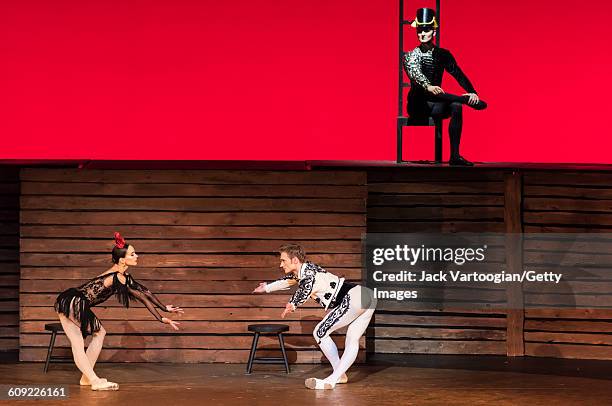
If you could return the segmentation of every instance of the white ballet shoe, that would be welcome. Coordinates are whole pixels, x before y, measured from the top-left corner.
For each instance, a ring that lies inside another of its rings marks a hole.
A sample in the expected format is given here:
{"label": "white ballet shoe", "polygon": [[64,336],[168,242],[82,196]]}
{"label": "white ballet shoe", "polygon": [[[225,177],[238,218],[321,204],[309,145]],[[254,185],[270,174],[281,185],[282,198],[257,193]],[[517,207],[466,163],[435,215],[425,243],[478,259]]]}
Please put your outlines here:
{"label": "white ballet shoe", "polygon": [[[88,378],[84,375],[83,374],[79,382],[80,387],[81,386],[91,386],[91,383]],[[104,378],[99,378],[101,379],[105,381],[107,380]]]}
{"label": "white ballet shoe", "polygon": [[348,378],[345,372],[344,375],[343,373],[339,379],[338,378],[337,384],[344,384],[348,383]]}
{"label": "white ballet shoe", "polygon": [[101,378],[91,384],[91,390],[96,391],[109,391],[118,390],[120,386],[116,383],[105,380],[107,379]]}
{"label": "white ballet shoe", "polygon": [[324,380],[319,379],[315,378],[309,378],[305,380],[305,386],[310,389],[323,390],[327,390],[334,389],[335,385]]}
{"label": "white ballet shoe", "polygon": [[[80,386],[91,386],[91,383],[88,378],[84,375],[83,375],[80,380],[79,383]],[[105,378],[100,378],[101,380],[106,381],[108,380]]]}

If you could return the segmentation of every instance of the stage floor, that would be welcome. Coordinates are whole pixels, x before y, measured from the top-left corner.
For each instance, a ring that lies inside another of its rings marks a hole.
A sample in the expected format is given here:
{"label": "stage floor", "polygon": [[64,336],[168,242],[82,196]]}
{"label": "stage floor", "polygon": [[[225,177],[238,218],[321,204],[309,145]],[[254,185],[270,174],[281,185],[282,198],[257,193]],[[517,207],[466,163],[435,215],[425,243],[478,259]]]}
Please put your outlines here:
{"label": "stage floor", "polygon": [[[330,371],[327,367],[319,365],[293,365],[291,374],[287,375],[275,365],[255,365],[253,375],[244,374],[245,366],[240,364],[159,364],[155,363],[103,364],[96,368],[100,376],[121,384],[120,390],[115,392],[94,392],[78,385],[79,374],[73,364],[53,364],[47,374],[42,373],[43,364],[37,363],[0,364],[0,384],[69,385],[69,401],[44,400],[42,404],[48,405],[59,404],[98,405],[101,401],[105,404],[154,405],[258,405],[289,404],[294,405],[331,404],[347,406],[360,405],[493,405],[599,405],[612,404],[612,386],[608,377],[563,376],[552,374],[558,372],[552,367],[550,375],[541,371],[534,373],[480,369],[473,363],[471,370],[454,367],[441,367],[405,366],[382,363],[355,366],[349,373],[350,384],[339,385],[332,391],[315,391],[304,388],[304,379],[312,376],[323,377]],[[35,403],[21,400],[19,404]]]}

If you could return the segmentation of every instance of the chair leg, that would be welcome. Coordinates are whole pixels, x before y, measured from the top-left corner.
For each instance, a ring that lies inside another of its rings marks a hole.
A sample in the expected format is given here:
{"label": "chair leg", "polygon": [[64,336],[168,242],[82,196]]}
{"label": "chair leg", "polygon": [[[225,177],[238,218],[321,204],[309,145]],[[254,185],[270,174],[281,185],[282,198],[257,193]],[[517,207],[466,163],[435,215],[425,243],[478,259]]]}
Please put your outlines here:
{"label": "chair leg", "polygon": [[442,138],[443,134],[442,121],[440,120],[436,120],[435,125],[435,163],[441,163],[443,159],[442,157],[443,153],[443,142]]}
{"label": "chair leg", "polygon": [[280,346],[284,361],[286,372],[286,373],[290,373],[290,371],[287,356],[285,349],[283,336],[282,333],[278,333],[278,335]]}
{"label": "chair leg", "polygon": [[403,139],[402,130],[402,126],[398,121],[397,126],[397,139],[396,143],[397,147],[397,158],[396,156],[397,163],[402,163],[403,161]]}
{"label": "chair leg", "polygon": [[254,335],[251,349],[247,366],[247,374],[250,374],[252,370],[253,360],[254,360],[257,346],[259,337],[259,332],[255,332]]}
{"label": "chair leg", "polygon": [[57,333],[53,330],[52,333],[48,349],[48,351],[44,368],[44,373],[47,373],[50,362],[53,349]]}

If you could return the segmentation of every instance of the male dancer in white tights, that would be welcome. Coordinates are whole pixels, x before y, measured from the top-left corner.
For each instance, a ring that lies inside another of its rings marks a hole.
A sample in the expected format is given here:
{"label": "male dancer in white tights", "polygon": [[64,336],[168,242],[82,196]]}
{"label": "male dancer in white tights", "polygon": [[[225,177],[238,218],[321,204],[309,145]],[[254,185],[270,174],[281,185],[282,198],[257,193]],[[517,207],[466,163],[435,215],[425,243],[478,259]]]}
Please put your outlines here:
{"label": "male dancer in white tights", "polygon": [[[294,244],[287,244],[279,248],[280,258],[280,266],[286,274],[283,278],[270,283],[260,283],[253,293],[269,293],[273,291],[288,289],[293,285],[298,284],[297,289],[287,304],[281,315],[282,319],[289,313],[295,311],[296,307],[304,303],[311,297],[324,308],[329,311],[313,330],[313,335],[324,354],[330,362],[333,368],[333,373],[324,379],[310,378],[306,379],[305,386],[311,389],[333,389],[337,383],[346,383],[348,379],[345,373],[354,362],[358,354],[360,338],[365,332],[375,310],[376,300],[371,289],[345,281],[345,279],[332,274],[314,263],[306,262],[305,253],[301,246]],[[338,349],[329,335],[333,332],[348,325],[343,355],[339,358]]]}

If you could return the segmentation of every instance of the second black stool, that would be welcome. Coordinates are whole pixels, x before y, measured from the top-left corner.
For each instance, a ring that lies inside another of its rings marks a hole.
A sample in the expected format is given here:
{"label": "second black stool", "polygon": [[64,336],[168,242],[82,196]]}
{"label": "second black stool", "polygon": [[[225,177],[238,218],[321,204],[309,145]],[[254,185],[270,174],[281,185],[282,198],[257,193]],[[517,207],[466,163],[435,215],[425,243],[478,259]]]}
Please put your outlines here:
{"label": "second black stool", "polygon": [[[255,324],[251,325],[248,325],[248,331],[254,332],[254,336],[247,366],[247,374],[251,374],[253,363],[259,363],[280,364],[284,363],[287,374],[290,372],[289,366],[284,344],[283,333],[289,331],[289,326],[281,324]],[[260,334],[277,334],[279,341],[280,347],[283,357],[264,357],[256,358],[255,355],[257,350],[257,346]]]}

